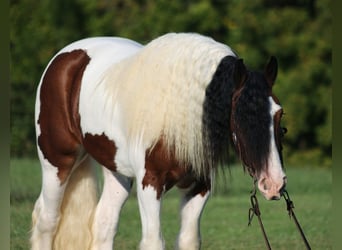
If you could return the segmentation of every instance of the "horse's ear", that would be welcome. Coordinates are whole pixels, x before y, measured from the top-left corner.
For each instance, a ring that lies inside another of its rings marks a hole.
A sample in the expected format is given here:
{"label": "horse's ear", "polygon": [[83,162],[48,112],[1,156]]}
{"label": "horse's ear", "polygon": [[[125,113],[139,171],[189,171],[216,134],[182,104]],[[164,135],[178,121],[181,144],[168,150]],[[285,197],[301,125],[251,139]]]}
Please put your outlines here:
{"label": "horse's ear", "polygon": [[247,75],[247,70],[243,62],[243,59],[239,59],[235,62],[234,69],[234,74],[233,72],[234,80],[236,85],[236,89],[238,89],[242,87],[246,79]]}
{"label": "horse's ear", "polygon": [[277,60],[276,57],[272,56],[271,57],[266,67],[265,66],[264,74],[269,85],[272,87],[275,81],[277,76],[278,66]]}

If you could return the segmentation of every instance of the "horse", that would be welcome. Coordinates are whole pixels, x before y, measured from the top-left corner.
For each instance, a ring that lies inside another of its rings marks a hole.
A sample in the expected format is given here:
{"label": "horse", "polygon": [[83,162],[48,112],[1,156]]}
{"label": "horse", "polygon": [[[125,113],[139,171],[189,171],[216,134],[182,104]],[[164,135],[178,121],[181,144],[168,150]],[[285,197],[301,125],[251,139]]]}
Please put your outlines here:
{"label": "horse", "polygon": [[[226,166],[229,160],[229,148],[233,148],[245,168],[255,180],[260,191],[267,200],[280,199],[287,181],[283,167],[281,139],[284,131],[280,125],[283,110],[278,99],[271,91],[277,75],[278,66],[276,58],[272,56],[263,71],[249,71],[242,60],[230,47],[209,37],[194,33],[169,33],[153,40],[144,46],[131,40],[117,37],[101,37],[87,38],[73,43],[60,50],[49,62],[38,85],[35,108],[35,119],[37,150],[42,172],[42,188],[32,213],[31,248],[35,250],[58,249],[112,249],[122,206],[129,195],[134,180],[136,181],[137,195],[142,227],[142,236],[139,249],[164,249],[165,245],[160,228],[160,210],[162,195],[176,185],[182,192],[182,201],[180,209],[180,230],[176,244],[177,249],[199,249],[201,245],[199,225],[202,211],[208,199],[217,169]],[[100,165],[103,170],[103,187],[101,195],[97,197],[98,179],[94,169]]]}

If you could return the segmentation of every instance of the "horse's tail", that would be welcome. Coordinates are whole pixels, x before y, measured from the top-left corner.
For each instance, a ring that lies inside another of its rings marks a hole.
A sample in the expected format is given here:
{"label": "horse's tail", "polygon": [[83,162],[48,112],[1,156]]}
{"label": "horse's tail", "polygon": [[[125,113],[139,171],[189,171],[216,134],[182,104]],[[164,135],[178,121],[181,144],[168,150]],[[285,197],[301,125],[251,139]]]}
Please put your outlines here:
{"label": "horse's tail", "polygon": [[67,185],[61,207],[61,213],[59,222],[53,242],[53,249],[60,250],[68,249],[69,250],[89,249],[92,239],[91,228],[93,216],[97,202],[97,181],[94,163],[88,156],[77,168],[71,175]]}

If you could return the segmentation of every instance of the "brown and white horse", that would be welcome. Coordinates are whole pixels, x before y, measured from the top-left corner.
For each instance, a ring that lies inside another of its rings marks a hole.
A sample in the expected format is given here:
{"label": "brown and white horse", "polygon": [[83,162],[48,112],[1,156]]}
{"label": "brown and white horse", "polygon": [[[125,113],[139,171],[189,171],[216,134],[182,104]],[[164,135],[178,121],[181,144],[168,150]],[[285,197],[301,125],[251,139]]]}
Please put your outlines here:
{"label": "brown and white horse", "polygon": [[[85,39],[71,44],[63,49],[51,60],[42,76],[37,93],[35,115],[38,154],[42,169],[42,189],[32,214],[33,226],[31,239],[32,249],[46,250],[51,249],[112,249],[121,209],[130,192],[132,181],[136,179],[137,193],[142,225],[142,238],[139,249],[164,249],[164,244],[160,228],[160,207],[162,195],[175,185],[184,192],[181,208],[181,227],[177,242],[177,249],[200,249],[199,219],[210,192],[216,166],[227,164],[229,144],[233,145],[244,165],[258,182],[259,189],[267,199],[279,199],[287,180],[282,167],[281,144],[282,131],[280,124],[282,108],[271,90],[277,74],[277,61],[273,56],[263,72],[248,71],[243,63],[229,47],[210,38],[195,34],[172,34],[159,37],[145,46],[123,38],[105,37]],[[97,199],[97,179],[93,169],[97,162],[102,166],[104,181],[101,197]]]}

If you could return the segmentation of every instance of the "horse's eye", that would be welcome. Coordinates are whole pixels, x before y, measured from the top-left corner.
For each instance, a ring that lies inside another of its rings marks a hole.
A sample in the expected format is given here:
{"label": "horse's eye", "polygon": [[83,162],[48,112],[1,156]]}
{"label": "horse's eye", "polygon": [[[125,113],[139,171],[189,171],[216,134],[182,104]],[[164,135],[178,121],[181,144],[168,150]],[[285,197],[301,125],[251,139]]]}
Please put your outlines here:
{"label": "horse's eye", "polygon": [[282,136],[284,136],[287,132],[288,131],[286,127],[283,127],[281,128],[282,132]]}

